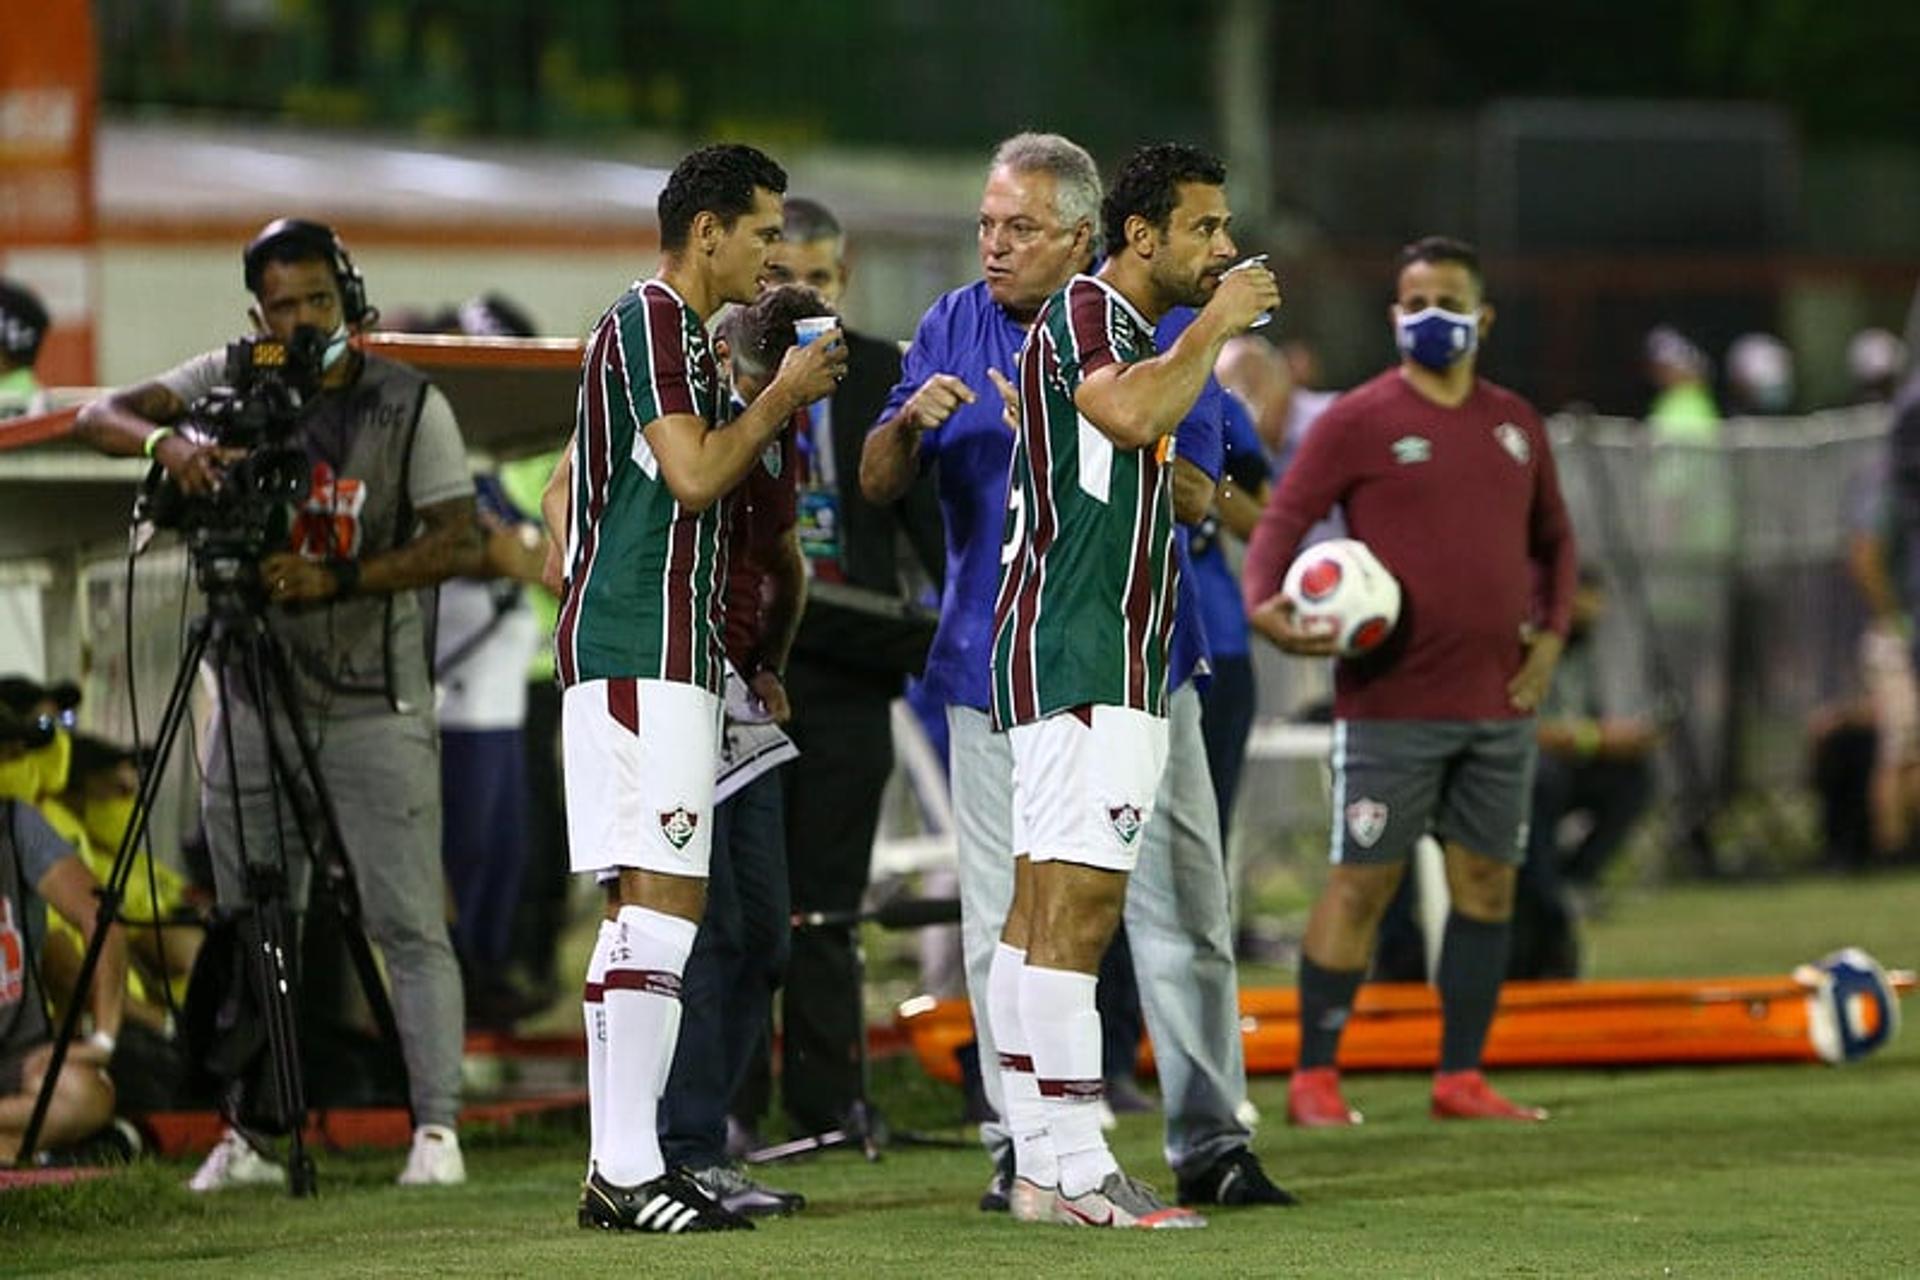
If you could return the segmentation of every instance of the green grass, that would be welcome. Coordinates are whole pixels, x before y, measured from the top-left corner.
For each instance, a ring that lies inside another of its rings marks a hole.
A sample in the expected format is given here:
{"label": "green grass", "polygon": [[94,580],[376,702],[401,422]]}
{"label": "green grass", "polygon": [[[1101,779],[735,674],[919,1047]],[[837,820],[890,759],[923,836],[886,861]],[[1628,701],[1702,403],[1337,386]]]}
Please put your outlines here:
{"label": "green grass", "polygon": [[[1920,1046],[1911,1035],[1875,1059],[1843,1070],[1805,1067],[1506,1073],[1501,1081],[1514,1095],[1552,1107],[1555,1120],[1539,1129],[1437,1125],[1426,1119],[1423,1076],[1354,1076],[1349,1091],[1370,1119],[1355,1132],[1302,1134],[1269,1122],[1255,1144],[1272,1172],[1307,1201],[1299,1210],[1217,1213],[1209,1231],[1136,1236],[1020,1226],[973,1210],[984,1166],[974,1153],[897,1149],[876,1166],[842,1153],[780,1168],[778,1179],[813,1199],[807,1213],[750,1234],[711,1239],[611,1238],[577,1231],[570,1219],[584,1140],[563,1128],[469,1139],[469,1186],[405,1194],[387,1187],[398,1161],[391,1153],[322,1154],[322,1196],[304,1204],[256,1192],[199,1200],[178,1188],[189,1166],[152,1163],[89,1185],[0,1195],[0,1274],[168,1275],[173,1274],[612,1274],[904,1276],[1007,1273],[1053,1277],[1129,1275],[1608,1276],[1898,1275],[1920,1272],[1920,1216],[1912,1208],[1920,1171]],[[1599,976],[1779,972],[1841,943],[1860,943],[1892,965],[1919,959],[1920,874],[1860,880],[1692,887],[1624,899],[1588,935]],[[952,1113],[952,1096],[890,1063],[878,1088],[896,1122],[933,1123]],[[1124,1163],[1166,1186],[1154,1118],[1129,1118],[1115,1144]],[[1282,1082],[1256,1080],[1254,1097],[1272,1119],[1283,1112]]]}

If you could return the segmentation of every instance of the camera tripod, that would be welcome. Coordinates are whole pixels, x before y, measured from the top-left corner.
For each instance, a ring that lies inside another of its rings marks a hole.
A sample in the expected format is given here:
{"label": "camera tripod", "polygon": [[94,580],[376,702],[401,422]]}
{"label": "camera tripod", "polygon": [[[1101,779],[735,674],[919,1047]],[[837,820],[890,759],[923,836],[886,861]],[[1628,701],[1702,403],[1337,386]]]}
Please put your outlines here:
{"label": "camera tripod", "polygon": [[[121,905],[165,770],[188,711],[197,670],[209,658],[219,692],[218,741],[227,777],[226,793],[211,802],[232,804],[236,852],[244,881],[244,904],[240,909],[241,968],[235,983],[249,986],[262,1018],[271,1073],[273,1113],[287,1122],[289,1190],[297,1198],[316,1191],[316,1172],[304,1136],[307,1108],[294,1005],[295,977],[284,847],[275,861],[257,861],[248,855],[229,685],[237,679],[255,712],[266,747],[277,825],[284,799],[303,847],[337,911],[355,970],[381,1037],[398,1054],[398,1026],[372,951],[361,928],[357,888],[345,857],[338,816],[307,730],[286,654],[268,626],[253,561],[196,549],[194,564],[209,608],[192,623],[149,759],[140,777],[135,811],[99,896],[98,920],[83,957],[74,991],[84,993],[92,983],[108,927],[121,919]],[[84,1000],[76,997],[66,1010],[52,1044],[52,1056],[18,1151],[21,1166],[33,1155],[68,1048],[77,1031]],[[245,1135],[237,1084],[222,1101],[229,1121]],[[301,800],[303,780],[314,799],[316,814],[309,816]],[[276,730],[275,715],[285,716],[285,736]]]}

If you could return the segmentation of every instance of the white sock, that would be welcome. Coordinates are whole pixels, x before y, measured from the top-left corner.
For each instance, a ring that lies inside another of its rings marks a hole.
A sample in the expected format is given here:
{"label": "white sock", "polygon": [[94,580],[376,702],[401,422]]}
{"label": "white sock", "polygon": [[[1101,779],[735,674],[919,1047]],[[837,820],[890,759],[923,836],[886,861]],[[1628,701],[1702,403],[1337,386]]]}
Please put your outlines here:
{"label": "white sock", "polygon": [[988,1017],[999,1058],[998,1067],[1007,1114],[1005,1121],[1014,1143],[1016,1174],[1042,1187],[1057,1186],[1057,1169],[1020,1008],[1020,976],[1024,968],[1026,951],[997,942],[990,969],[987,995]]}
{"label": "white sock", "polygon": [[587,968],[583,998],[583,1020],[587,1049],[587,1075],[589,1098],[590,1138],[589,1175],[598,1166],[601,1136],[606,1128],[605,1108],[607,1093],[607,1034],[602,990],[609,957],[618,934],[618,926],[613,920],[602,920]]}
{"label": "white sock", "polygon": [[1091,1191],[1118,1167],[1101,1131],[1099,1102],[1104,1098],[1100,1019],[1095,1005],[1096,975],[1025,965],[1018,980],[1020,1019],[1026,1031],[1046,1124],[1057,1164],[1060,1194],[1071,1198]]}
{"label": "white sock", "polygon": [[680,980],[697,931],[695,923],[635,905],[621,906],[604,981],[603,1007],[607,1030],[604,1129],[596,1144],[599,1170],[606,1180],[618,1186],[634,1186],[654,1179],[665,1171],[657,1134],[657,1106],[674,1053],[680,1019]]}

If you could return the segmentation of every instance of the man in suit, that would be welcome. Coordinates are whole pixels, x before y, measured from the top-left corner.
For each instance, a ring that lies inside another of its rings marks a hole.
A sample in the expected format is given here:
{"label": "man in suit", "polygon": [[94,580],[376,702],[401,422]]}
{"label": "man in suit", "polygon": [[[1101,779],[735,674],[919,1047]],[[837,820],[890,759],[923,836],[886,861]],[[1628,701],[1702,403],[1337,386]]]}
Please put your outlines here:
{"label": "man in suit", "polygon": [[[893,761],[889,708],[907,674],[917,671],[933,629],[930,620],[918,643],[891,644],[901,630],[862,608],[862,600],[883,610],[903,596],[899,535],[903,535],[937,587],[944,557],[937,496],[926,478],[895,504],[870,504],[860,493],[858,474],[865,434],[901,373],[897,344],[848,331],[849,363],[838,392],[810,409],[810,430],[800,437],[799,536],[812,588],[785,674],[794,717],[787,728],[802,754],[789,768],[786,798],[791,901],[795,912],[857,910],[866,887],[881,795]],[[851,929],[825,926],[795,931],[783,1000],[782,1098],[797,1132],[816,1132],[836,1126],[859,1091],[856,1042],[861,1030]],[[789,197],[784,204],[784,240],[769,251],[769,283],[811,285],[838,309],[849,276],[845,234],[832,212],[813,200]]]}

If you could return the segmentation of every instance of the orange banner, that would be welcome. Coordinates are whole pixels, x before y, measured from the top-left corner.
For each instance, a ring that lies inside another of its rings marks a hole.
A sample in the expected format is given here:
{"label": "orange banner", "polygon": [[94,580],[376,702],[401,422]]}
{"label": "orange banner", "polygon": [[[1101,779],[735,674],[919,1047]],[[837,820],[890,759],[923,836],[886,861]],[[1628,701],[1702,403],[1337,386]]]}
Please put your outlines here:
{"label": "orange banner", "polygon": [[0,44],[0,275],[32,289],[46,305],[53,321],[35,366],[43,385],[90,385],[94,380],[95,221],[93,167],[97,90],[96,53],[89,0],[35,0],[11,5]]}

